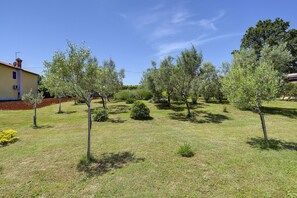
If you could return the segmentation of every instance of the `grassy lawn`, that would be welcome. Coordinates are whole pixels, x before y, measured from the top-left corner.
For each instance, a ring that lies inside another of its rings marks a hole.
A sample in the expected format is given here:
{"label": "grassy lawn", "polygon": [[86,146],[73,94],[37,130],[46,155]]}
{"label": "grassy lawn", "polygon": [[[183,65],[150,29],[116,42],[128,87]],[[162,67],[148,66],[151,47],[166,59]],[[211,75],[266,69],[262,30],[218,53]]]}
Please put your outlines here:
{"label": "grassy lawn", "polygon": [[[223,112],[223,105],[201,103],[193,109],[197,118],[189,122],[185,117],[186,110],[183,105],[175,104],[170,110],[151,103],[147,103],[151,111],[152,120],[138,121],[129,118],[129,110],[130,106],[122,102],[113,102],[108,104],[111,113],[109,121],[104,123],[93,123],[91,145],[91,149],[94,156],[100,163],[84,170],[78,169],[79,160],[86,153],[87,141],[87,118],[86,105],[75,105],[71,102],[63,103],[62,107],[65,113],[57,115],[58,105],[53,105],[38,109],[37,121],[40,128],[35,129],[31,128],[33,111],[0,111],[0,129],[16,129],[21,140],[4,147],[0,147],[0,197],[29,197],[33,196],[54,197],[208,197],[297,197],[297,102],[277,101],[266,105],[265,112],[268,134],[272,148],[266,149],[261,148],[262,132],[259,115],[249,111],[241,111],[227,104],[227,112]],[[196,154],[191,158],[184,158],[176,154],[177,148],[185,143],[190,143]],[[97,100],[93,102],[93,108],[102,106]]]}

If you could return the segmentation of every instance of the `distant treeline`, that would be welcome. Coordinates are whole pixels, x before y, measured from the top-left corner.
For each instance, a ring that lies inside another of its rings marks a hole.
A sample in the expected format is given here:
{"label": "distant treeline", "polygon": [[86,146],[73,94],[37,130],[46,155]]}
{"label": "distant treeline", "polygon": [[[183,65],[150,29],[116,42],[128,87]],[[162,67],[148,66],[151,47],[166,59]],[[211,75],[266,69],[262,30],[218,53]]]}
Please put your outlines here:
{"label": "distant treeline", "polygon": [[140,85],[123,85],[122,88],[122,90],[134,90],[140,88]]}

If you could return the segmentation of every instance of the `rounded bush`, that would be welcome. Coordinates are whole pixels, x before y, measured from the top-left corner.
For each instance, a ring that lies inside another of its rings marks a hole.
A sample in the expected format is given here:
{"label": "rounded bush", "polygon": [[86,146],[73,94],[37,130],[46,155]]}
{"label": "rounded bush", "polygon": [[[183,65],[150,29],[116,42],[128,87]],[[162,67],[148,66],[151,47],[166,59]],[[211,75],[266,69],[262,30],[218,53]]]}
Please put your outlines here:
{"label": "rounded bush", "polygon": [[18,140],[17,133],[18,132],[12,129],[8,129],[6,130],[0,131],[0,145],[5,145],[9,143],[12,143]]}
{"label": "rounded bush", "polygon": [[138,101],[135,101],[133,105],[131,111],[130,117],[133,119],[138,120],[144,120],[152,118],[150,116],[150,111],[148,107],[143,103]]}
{"label": "rounded bush", "polygon": [[103,109],[99,109],[95,111],[94,118],[93,116],[94,121],[101,122],[107,121],[108,119],[108,114],[107,110]]}

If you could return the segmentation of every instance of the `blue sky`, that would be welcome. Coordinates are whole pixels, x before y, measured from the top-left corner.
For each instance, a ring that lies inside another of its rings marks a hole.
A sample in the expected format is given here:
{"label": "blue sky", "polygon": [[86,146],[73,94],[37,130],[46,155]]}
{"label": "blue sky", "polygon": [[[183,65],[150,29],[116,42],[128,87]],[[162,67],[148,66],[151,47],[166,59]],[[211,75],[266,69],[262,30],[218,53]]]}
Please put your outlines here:
{"label": "blue sky", "polygon": [[159,61],[166,55],[177,56],[181,50],[190,47],[192,43],[203,53],[204,61],[212,61],[218,68],[223,61],[232,61],[231,51],[239,48],[241,39],[247,29],[256,24],[258,20],[273,19],[279,17],[291,23],[291,28],[297,28],[296,0],[279,1],[275,0],[251,0],[247,1],[223,0],[166,0],[149,0],[145,1],[133,0],[54,0],[43,1],[37,0],[2,0],[0,4],[1,11],[0,24],[1,29],[0,44],[0,61],[13,63],[15,56],[15,52],[20,52],[19,57],[23,58],[23,68],[42,74],[44,60],[50,60],[56,50],[65,50],[67,40],[78,44],[82,42],[92,50],[92,54],[101,62],[106,59],[112,58],[116,63],[118,69],[124,68],[126,72],[125,84],[138,84],[144,70],[151,66],[151,60]]}

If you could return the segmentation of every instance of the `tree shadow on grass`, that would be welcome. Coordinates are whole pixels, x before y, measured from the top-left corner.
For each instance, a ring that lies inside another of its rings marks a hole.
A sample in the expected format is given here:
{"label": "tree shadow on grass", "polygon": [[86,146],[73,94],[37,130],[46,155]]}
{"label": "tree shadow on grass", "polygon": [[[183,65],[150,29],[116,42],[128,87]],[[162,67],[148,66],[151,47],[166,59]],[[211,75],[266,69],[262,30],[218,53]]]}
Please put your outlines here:
{"label": "tree shadow on grass", "polygon": [[54,128],[54,126],[50,125],[38,125],[36,126],[32,126],[33,129],[43,129]]}
{"label": "tree shadow on grass", "polygon": [[170,108],[167,103],[155,103],[154,105],[158,108],[156,109],[163,110],[170,110]]}
{"label": "tree shadow on grass", "polygon": [[227,100],[222,100],[221,102],[216,100],[211,100],[207,102],[205,100],[205,103],[212,104],[229,104],[231,103]]}
{"label": "tree shadow on grass", "polygon": [[72,114],[78,112],[76,111],[62,111],[60,112],[55,113],[57,114]]}
{"label": "tree shadow on grass", "polygon": [[225,120],[231,119],[228,116],[220,114],[216,114],[210,113],[206,111],[192,111],[192,116],[190,116],[190,117],[183,113],[169,113],[169,117],[174,120],[185,121],[189,121],[195,123],[221,123]]}
{"label": "tree shadow on grass", "polygon": [[108,108],[109,112],[109,114],[116,114],[125,113],[129,112],[131,108],[129,107],[131,106],[125,105],[113,105]]}
{"label": "tree shadow on grass", "polygon": [[103,153],[99,159],[93,158],[88,162],[84,160],[80,160],[80,161],[77,166],[78,171],[84,172],[88,174],[88,176],[94,176],[98,175],[100,176],[114,169],[118,169],[122,168],[130,163],[136,163],[141,162],[145,160],[145,158],[137,158],[133,153],[129,152],[122,152],[118,153]]}
{"label": "tree shadow on grass", "polygon": [[[131,108],[127,105],[113,105],[107,108],[107,109],[109,113],[110,114],[114,114],[127,113]],[[93,114],[96,110],[101,109],[105,109],[102,107],[97,107],[89,109],[91,110],[91,114]],[[88,110],[85,110],[86,113],[88,113]]]}
{"label": "tree shadow on grass", "polygon": [[110,118],[106,121],[113,123],[123,123],[127,121],[128,120],[123,120],[120,118]]}
{"label": "tree shadow on grass", "polygon": [[270,150],[268,149],[275,150],[290,150],[297,151],[297,143],[295,142],[289,142],[282,140],[274,139],[272,138],[268,140],[268,145],[266,145],[264,139],[260,137],[256,137],[258,138],[250,138],[247,142],[251,147],[256,148],[263,150]]}
{"label": "tree shadow on grass", "polygon": [[295,119],[297,118],[297,109],[289,108],[272,107],[262,107],[262,112],[268,114],[280,115]]}
{"label": "tree shadow on grass", "polygon": [[[177,103],[179,104],[172,103],[170,107],[169,107],[167,103],[158,103],[154,105],[158,108],[156,109],[163,110],[172,110],[176,112],[180,112],[186,110],[186,107],[184,103]],[[191,109],[203,108],[203,104],[201,103],[197,104],[191,105]]]}
{"label": "tree shadow on grass", "polygon": [[[105,109],[102,107],[94,107],[96,108],[91,108],[90,110],[92,115],[93,114],[94,114],[95,111],[99,109]],[[87,109],[83,111],[87,112],[85,113],[88,113],[88,109]]]}

